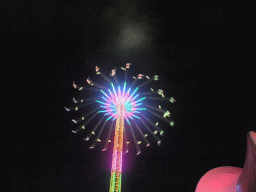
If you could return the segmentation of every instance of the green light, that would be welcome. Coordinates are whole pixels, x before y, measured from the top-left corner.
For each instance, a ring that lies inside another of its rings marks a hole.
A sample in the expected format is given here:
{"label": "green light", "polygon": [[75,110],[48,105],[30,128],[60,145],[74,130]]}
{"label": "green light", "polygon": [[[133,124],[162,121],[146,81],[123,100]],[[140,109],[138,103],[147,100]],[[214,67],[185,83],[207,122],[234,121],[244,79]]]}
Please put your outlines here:
{"label": "green light", "polygon": [[135,115],[132,115],[135,117],[139,119],[141,118]]}
{"label": "green light", "polygon": [[126,120],[130,126],[130,123],[128,119],[126,117]]}
{"label": "green light", "polygon": [[106,122],[113,117],[111,116],[105,120],[107,121]]}
{"label": "green light", "polygon": [[96,102],[100,103],[104,105],[106,104],[100,101],[96,100]]}
{"label": "green light", "polygon": [[130,96],[128,99],[130,99],[139,88],[137,87],[134,91]]}
{"label": "green light", "polygon": [[[116,180],[115,175],[117,174],[113,173],[111,177],[111,181],[115,181],[113,182],[116,183]],[[120,178],[119,183],[120,181],[119,186],[118,192],[121,192],[121,173],[120,176]],[[110,189],[111,191],[110,192],[113,192],[115,191],[115,187],[113,185],[112,188],[113,186],[112,191],[111,188]],[[111,183],[110,186],[111,187]]]}
{"label": "green light", "polygon": [[136,108],[136,110],[146,110],[146,108]]}
{"label": "green light", "polygon": [[104,110],[102,111],[98,111],[98,113],[108,112],[106,111],[108,110]]}
{"label": "green light", "polygon": [[126,84],[126,82],[124,82],[123,94],[125,92]]}
{"label": "green light", "polygon": [[120,175],[120,181],[119,188],[119,192],[121,192],[121,173]]}
{"label": "green light", "polygon": [[111,83],[112,87],[113,90],[116,97],[117,97],[117,96],[113,83]]}
{"label": "green light", "polygon": [[[111,177],[111,181],[114,180],[115,180],[115,173],[113,173]],[[113,187],[111,192],[114,192],[114,185]],[[111,186],[110,185],[110,187],[111,187]]]}
{"label": "green light", "polygon": [[138,103],[139,101],[144,100],[147,98],[145,97],[144,97],[140,99],[133,103]]}
{"label": "green light", "polygon": [[125,105],[126,110],[127,112],[131,112],[131,110],[133,106],[132,106],[130,101],[128,100],[127,100],[124,105]]}

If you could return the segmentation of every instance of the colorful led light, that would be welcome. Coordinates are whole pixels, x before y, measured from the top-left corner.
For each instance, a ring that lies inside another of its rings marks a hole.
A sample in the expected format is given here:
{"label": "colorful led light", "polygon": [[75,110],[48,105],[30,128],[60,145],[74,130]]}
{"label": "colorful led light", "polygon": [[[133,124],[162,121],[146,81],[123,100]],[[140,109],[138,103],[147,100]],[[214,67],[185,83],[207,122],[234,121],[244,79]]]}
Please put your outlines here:
{"label": "colorful led light", "polygon": [[133,91],[131,95],[130,96],[129,92],[131,88],[129,88],[127,92],[125,92],[126,86],[126,81],[123,86],[123,88],[122,90],[120,86],[118,86],[117,93],[115,87],[112,82],[111,84],[113,92],[111,90],[107,90],[109,91],[109,94],[105,93],[102,89],[101,91],[105,97],[100,97],[104,100],[102,101],[97,100],[95,101],[103,105],[100,106],[105,110],[98,111],[101,113],[102,112],[108,113],[106,114],[113,117],[116,119],[117,117],[117,110],[116,110],[118,105],[124,105],[125,108],[124,113],[124,118],[126,118],[134,116],[134,113],[138,113],[137,111],[141,110],[145,110],[145,108],[137,108],[138,105],[141,105],[141,103],[137,103],[145,99],[145,97],[135,100],[135,99],[139,97],[139,94],[133,97],[133,96],[136,92],[138,89],[138,87]]}

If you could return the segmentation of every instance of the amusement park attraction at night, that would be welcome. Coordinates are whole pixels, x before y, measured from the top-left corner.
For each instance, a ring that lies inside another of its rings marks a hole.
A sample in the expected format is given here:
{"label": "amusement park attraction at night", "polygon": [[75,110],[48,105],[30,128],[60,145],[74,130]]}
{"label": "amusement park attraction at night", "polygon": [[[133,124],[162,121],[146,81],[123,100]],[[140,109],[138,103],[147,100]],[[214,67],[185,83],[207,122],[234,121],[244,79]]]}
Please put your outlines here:
{"label": "amusement park attraction at night", "polygon": [[[141,74],[135,76],[129,77],[128,74],[131,63],[127,63],[125,67],[121,67],[121,69],[125,74],[121,84],[116,76],[117,68],[111,70],[110,78],[106,76],[98,66],[95,67],[96,75],[96,79],[102,79],[101,84],[89,77],[87,79],[88,87],[79,86],[73,82],[73,87],[80,91],[92,91],[96,93],[96,97],[86,98],[80,100],[73,98],[73,102],[77,105],[73,107],[64,107],[68,111],[77,110],[88,105],[95,104],[94,108],[82,116],[76,119],[72,119],[73,122],[80,125],[72,132],[76,133],[82,129],[86,129],[86,125],[98,116],[99,119],[94,127],[84,139],[85,141],[89,141],[92,135],[96,135],[90,149],[93,149],[97,143],[103,141],[100,139],[104,128],[107,136],[102,151],[106,151],[109,143],[112,142],[112,131],[114,126],[115,128],[112,161],[110,184],[110,192],[121,192],[122,164],[122,155],[128,152],[128,145],[129,143],[127,135],[130,134],[136,148],[137,155],[141,154],[140,144],[143,143],[148,147],[151,145],[147,138],[150,134],[157,144],[160,145],[161,141],[158,135],[163,136],[164,132],[159,126],[159,122],[154,122],[145,116],[147,111],[159,119],[163,120],[171,126],[174,126],[174,122],[168,118],[172,115],[167,109],[163,109],[160,104],[158,107],[149,104],[149,100],[167,101],[173,103],[176,101],[173,97],[165,97],[163,90],[149,86],[154,81],[158,81],[158,74],[151,77]],[[128,82],[133,81],[129,87]],[[100,127],[98,131],[96,130]]]}

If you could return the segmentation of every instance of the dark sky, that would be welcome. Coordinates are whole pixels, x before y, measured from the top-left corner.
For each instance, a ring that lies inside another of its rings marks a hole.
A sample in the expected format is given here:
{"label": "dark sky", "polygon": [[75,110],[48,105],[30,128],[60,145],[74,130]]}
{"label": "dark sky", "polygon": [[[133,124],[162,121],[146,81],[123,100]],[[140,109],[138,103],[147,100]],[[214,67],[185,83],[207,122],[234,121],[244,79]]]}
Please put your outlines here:
{"label": "dark sky", "polygon": [[[28,108],[29,112],[18,125],[13,127],[10,155],[10,165],[7,176],[3,175],[1,185],[9,184],[11,192],[29,191],[46,192],[80,192],[109,191],[112,150],[101,152],[102,146],[98,145],[92,150],[88,149],[92,141],[85,142],[81,139],[87,134],[85,130],[75,134],[70,131],[76,127],[70,120],[80,114],[66,112],[63,107],[71,104],[73,96],[86,97],[86,92],[78,92],[72,88],[72,81],[86,84],[86,78],[93,75],[95,65],[99,65],[107,75],[111,69],[123,66],[128,62],[132,63],[131,74],[160,75],[159,86],[163,88],[166,96],[174,96],[177,100],[170,109],[175,126],[171,127],[163,123],[162,127],[165,132],[160,147],[153,144],[148,148],[141,144],[142,153],[136,157],[135,146],[131,145],[130,152],[123,157],[122,192],[157,191],[187,192],[194,191],[199,180],[208,170],[222,166],[243,167],[246,150],[246,136],[249,131],[256,130],[254,102],[255,76],[255,61],[254,26],[256,21],[250,6],[236,5],[231,1],[188,0],[166,1],[141,0],[133,1],[106,1],[58,0],[20,1],[1,1],[1,42],[8,54],[2,54],[2,62],[12,67],[15,73],[22,74],[22,78],[15,83],[20,93],[25,97],[23,110]],[[39,86],[34,80],[39,80]],[[24,96],[27,89],[29,94]]]}

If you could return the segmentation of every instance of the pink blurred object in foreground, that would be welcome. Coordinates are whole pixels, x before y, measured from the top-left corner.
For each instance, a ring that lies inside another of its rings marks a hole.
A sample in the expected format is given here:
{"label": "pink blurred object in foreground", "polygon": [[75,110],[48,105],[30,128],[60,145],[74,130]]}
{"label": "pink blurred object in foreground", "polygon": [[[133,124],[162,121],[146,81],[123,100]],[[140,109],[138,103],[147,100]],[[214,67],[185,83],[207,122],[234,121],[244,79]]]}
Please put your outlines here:
{"label": "pink blurred object in foreground", "polygon": [[202,177],[198,183],[196,188],[196,192],[256,192],[256,133],[251,131],[247,135],[247,147],[246,158],[243,169],[235,167],[229,166],[215,168],[209,171]]}

